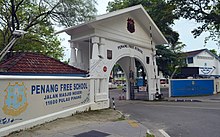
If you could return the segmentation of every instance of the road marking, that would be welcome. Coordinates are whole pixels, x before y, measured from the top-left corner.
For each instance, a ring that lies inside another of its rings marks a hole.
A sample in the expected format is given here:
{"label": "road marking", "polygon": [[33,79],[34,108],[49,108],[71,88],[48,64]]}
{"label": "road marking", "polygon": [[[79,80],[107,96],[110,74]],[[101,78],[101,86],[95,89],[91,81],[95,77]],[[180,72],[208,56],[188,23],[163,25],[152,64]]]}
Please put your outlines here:
{"label": "road marking", "polygon": [[154,106],[163,107],[167,107],[180,108],[184,108],[188,109],[186,108],[195,109],[202,109],[215,110],[220,110],[220,108],[216,108],[204,107],[200,107],[186,106],[178,106],[164,105],[155,105],[145,104],[148,106]]}
{"label": "road marking", "polygon": [[128,124],[133,127],[136,128],[140,127],[139,126],[137,122],[133,120],[128,120]]}
{"label": "road marking", "polygon": [[159,132],[165,137],[170,137],[163,129],[159,129]]}

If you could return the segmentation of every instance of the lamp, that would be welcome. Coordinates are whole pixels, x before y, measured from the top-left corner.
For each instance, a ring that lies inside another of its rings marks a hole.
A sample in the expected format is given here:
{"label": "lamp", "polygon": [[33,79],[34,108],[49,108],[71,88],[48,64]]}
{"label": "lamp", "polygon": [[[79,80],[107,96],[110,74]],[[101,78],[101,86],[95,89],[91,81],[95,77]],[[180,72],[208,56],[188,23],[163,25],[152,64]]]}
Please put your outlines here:
{"label": "lamp", "polygon": [[14,30],[13,34],[12,32],[13,38],[5,48],[1,51],[0,55],[1,57],[0,58],[0,62],[4,57],[14,44],[17,40],[17,39],[27,33],[26,31],[22,30]]}
{"label": "lamp", "polygon": [[175,73],[180,66],[175,66],[175,69],[170,78],[171,79],[172,79]]}
{"label": "lamp", "polygon": [[22,36],[27,33],[26,31],[22,30],[15,30],[12,34],[14,35],[12,36],[17,36],[18,37]]}

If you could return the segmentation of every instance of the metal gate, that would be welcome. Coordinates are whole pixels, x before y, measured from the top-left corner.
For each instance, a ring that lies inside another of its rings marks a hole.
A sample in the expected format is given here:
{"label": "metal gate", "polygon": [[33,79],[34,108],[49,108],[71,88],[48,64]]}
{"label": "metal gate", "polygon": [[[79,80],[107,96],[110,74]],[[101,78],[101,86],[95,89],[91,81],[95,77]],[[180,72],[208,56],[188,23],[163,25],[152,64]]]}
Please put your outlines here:
{"label": "metal gate", "polygon": [[196,96],[207,95],[211,95],[215,93],[215,80],[213,79],[171,79],[169,83],[170,83],[170,89],[169,94],[171,97],[184,96]]}

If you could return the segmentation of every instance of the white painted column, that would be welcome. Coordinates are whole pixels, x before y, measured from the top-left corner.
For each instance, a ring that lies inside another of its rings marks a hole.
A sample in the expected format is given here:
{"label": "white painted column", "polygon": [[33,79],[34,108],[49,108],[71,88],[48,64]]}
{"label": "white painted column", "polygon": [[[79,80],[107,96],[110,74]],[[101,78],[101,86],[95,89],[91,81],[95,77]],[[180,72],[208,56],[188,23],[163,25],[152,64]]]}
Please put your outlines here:
{"label": "white painted column", "polygon": [[92,59],[99,59],[98,54],[99,56],[99,44],[98,46],[99,41],[99,37],[93,37],[92,40],[93,45],[92,54]]}
{"label": "white painted column", "polygon": [[77,61],[76,52],[76,48],[73,42],[70,42],[70,44],[71,52],[69,65],[76,67],[77,67]]}
{"label": "white painted column", "polygon": [[100,93],[105,94],[107,94],[106,87],[108,84],[107,82],[106,84],[106,79],[102,78],[104,79],[100,79]]}
{"label": "white painted column", "polygon": [[95,100],[95,80],[94,79],[90,79],[90,101],[92,104]]}
{"label": "white painted column", "polygon": [[96,89],[97,93],[101,93],[100,88],[101,87],[100,84],[100,79],[97,79],[96,82],[97,82],[97,86]]}
{"label": "white painted column", "polygon": [[137,73],[138,71],[136,66],[135,59],[133,57],[134,61],[134,70],[133,68],[134,75],[134,79],[137,79]]}
{"label": "white painted column", "polygon": [[95,88],[95,100],[96,102],[99,101],[99,96],[98,96],[100,93],[100,79],[95,79],[94,82],[95,80],[94,86],[95,86],[94,90]]}
{"label": "white painted column", "polygon": [[152,61],[152,64],[148,66],[149,70],[148,68],[148,74],[149,78],[148,80],[149,96],[149,100],[153,100],[154,98],[154,96],[156,92],[160,93],[160,82],[159,77],[157,72],[157,68],[155,54],[156,56],[156,51],[155,51],[151,53],[152,55],[152,60],[154,60],[154,65]]}
{"label": "white painted column", "polygon": [[107,52],[106,54],[104,48],[105,43],[105,39],[103,38],[101,38],[100,43],[99,50],[100,52],[99,53],[103,58],[107,56]]}
{"label": "white painted column", "polygon": [[78,50],[77,51],[77,58],[78,68],[83,69],[84,69],[83,66],[82,53],[82,51],[80,50],[82,50],[78,43],[76,43],[76,46]]}

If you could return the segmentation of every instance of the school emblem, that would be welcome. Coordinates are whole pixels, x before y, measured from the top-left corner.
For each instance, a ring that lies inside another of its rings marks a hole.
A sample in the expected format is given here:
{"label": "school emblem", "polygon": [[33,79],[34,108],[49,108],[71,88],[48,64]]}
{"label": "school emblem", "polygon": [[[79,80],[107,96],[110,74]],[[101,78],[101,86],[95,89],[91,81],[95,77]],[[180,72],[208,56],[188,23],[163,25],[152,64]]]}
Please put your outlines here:
{"label": "school emblem", "polygon": [[205,74],[209,74],[211,72],[212,68],[204,67],[202,67],[200,68],[202,73]]}
{"label": "school emblem", "polygon": [[135,32],[135,23],[133,19],[129,18],[127,20],[127,30],[131,33]]}
{"label": "school emblem", "polygon": [[2,109],[3,111],[6,115],[17,116],[19,115],[26,110],[28,105],[27,100],[26,87],[25,89],[24,83],[19,84],[18,82],[15,82],[15,84],[10,84],[10,82],[8,86],[4,91],[6,94],[4,98],[4,104]]}

